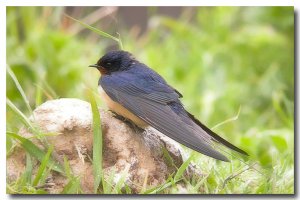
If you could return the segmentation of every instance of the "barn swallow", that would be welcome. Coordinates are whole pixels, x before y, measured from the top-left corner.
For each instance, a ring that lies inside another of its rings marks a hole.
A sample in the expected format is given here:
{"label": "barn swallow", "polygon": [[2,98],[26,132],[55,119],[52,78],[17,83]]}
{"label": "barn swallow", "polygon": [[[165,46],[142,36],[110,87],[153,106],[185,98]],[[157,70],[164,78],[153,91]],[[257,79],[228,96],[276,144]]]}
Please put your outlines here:
{"label": "barn swallow", "polygon": [[97,68],[100,72],[101,76],[98,83],[100,95],[112,111],[132,121],[139,127],[144,128],[150,125],[157,130],[176,141],[188,147],[201,153],[219,160],[225,161],[229,161],[227,157],[222,154],[212,146],[216,143],[221,144],[230,149],[245,155],[249,154],[230,143],[212,131],[197,119],[184,108],[180,100],[182,94],[168,84],[162,77],[149,67],[135,59],[129,52],[123,51],[111,51],[99,59],[97,63],[89,66]]}

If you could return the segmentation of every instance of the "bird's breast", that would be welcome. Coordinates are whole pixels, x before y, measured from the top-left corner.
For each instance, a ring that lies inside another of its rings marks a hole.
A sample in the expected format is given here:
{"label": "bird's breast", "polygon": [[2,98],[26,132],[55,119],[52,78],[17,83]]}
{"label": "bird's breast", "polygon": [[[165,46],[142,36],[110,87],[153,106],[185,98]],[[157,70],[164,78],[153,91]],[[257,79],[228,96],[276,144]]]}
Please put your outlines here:
{"label": "bird's breast", "polygon": [[112,100],[103,89],[99,84],[98,89],[99,93],[101,97],[104,101],[108,107],[109,109],[126,118],[131,120],[132,121],[138,126],[142,128],[144,128],[148,126],[148,124],[144,121],[128,110],[125,107],[118,103]]}

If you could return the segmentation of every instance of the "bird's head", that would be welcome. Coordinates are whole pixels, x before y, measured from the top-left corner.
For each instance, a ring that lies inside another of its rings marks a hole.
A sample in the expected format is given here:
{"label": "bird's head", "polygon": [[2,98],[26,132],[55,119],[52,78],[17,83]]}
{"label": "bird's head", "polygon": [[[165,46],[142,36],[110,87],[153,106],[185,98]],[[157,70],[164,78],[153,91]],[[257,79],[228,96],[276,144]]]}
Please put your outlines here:
{"label": "bird's head", "polygon": [[122,71],[126,70],[136,61],[132,54],[126,51],[111,51],[107,53],[104,56],[99,59],[97,63],[89,66],[90,67],[94,67],[98,69],[102,75],[109,74],[110,74],[117,71]]}

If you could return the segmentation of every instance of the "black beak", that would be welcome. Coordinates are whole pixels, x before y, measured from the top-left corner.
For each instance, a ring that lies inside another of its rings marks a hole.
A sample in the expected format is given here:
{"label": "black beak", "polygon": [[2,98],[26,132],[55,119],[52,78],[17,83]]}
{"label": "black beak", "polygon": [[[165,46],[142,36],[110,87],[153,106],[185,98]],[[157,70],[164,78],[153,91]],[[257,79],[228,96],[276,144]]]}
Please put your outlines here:
{"label": "black beak", "polygon": [[89,67],[94,67],[98,68],[99,66],[97,64],[93,64],[88,66]]}

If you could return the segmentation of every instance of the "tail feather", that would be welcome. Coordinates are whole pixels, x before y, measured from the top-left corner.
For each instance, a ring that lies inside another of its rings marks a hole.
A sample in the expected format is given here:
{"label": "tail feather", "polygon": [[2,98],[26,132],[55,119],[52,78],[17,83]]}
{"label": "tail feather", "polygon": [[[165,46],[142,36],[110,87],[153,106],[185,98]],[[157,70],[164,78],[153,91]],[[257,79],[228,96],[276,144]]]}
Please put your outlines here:
{"label": "tail feather", "polygon": [[249,155],[249,154],[243,150],[235,146],[218,135],[211,130],[203,124],[191,114],[189,113],[188,112],[189,117],[207,133],[212,137],[218,142],[231,149],[244,155],[250,156]]}

